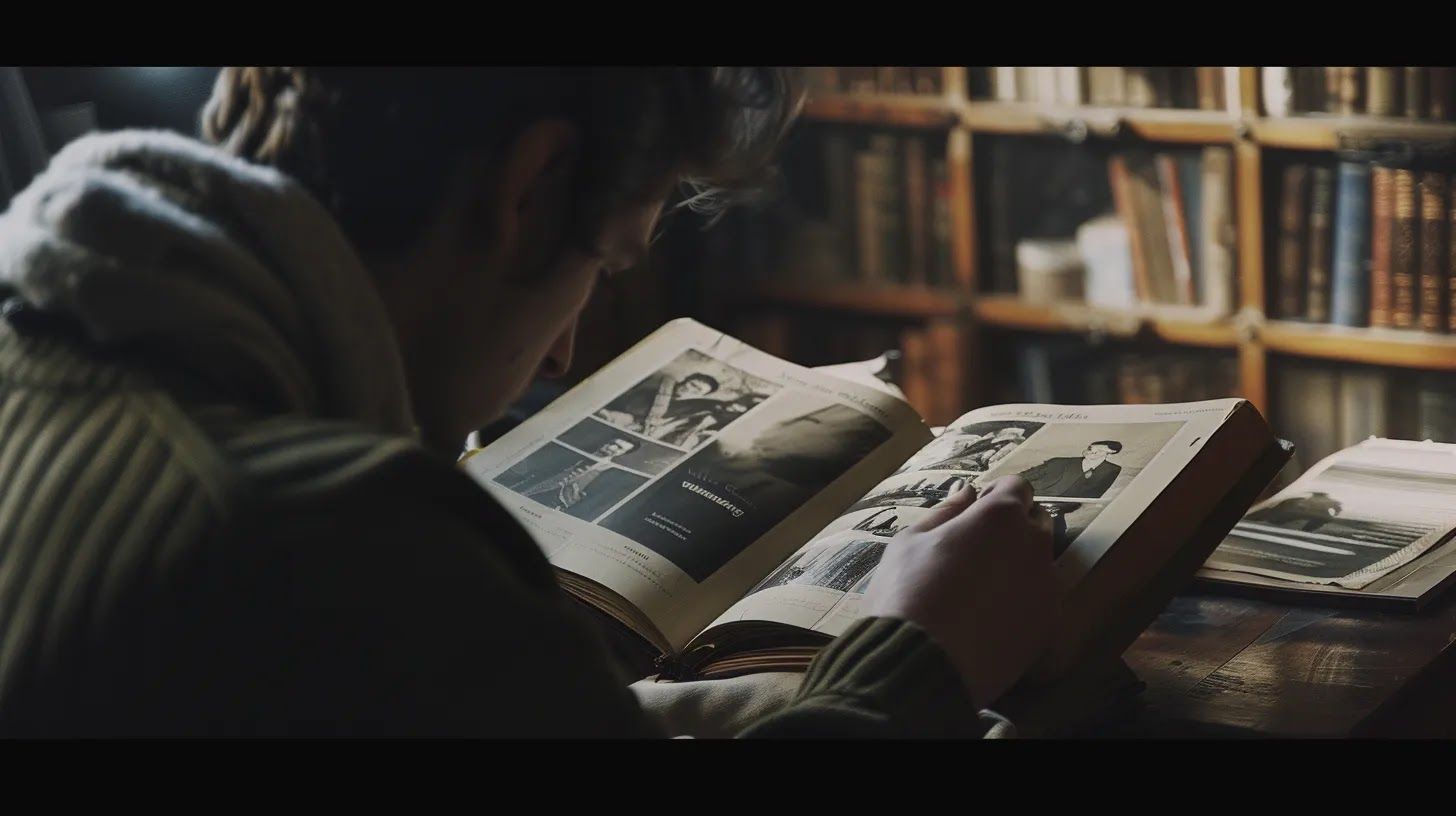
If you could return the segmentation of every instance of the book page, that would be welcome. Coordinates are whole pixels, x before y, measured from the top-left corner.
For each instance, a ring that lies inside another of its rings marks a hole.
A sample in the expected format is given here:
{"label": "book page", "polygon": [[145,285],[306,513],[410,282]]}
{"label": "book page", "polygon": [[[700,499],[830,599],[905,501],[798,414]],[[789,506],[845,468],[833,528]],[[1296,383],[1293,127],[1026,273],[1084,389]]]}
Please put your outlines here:
{"label": "book page", "polygon": [[691,320],[672,322],[488,447],[463,461],[463,466],[531,532],[554,566],[598,582],[636,606],[677,649],[833,517],[931,437],[914,410],[888,392],[821,374],[777,359]]}
{"label": "book page", "polygon": [[1262,575],[1301,583],[1335,585],[1349,589],[1361,589],[1426,552],[1449,537],[1456,526],[1456,445],[1377,439],[1370,439],[1325,458],[1285,489],[1250,510],[1205,564],[1206,568]]}
{"label": "book page", "polygon": [[1069,588],[1088,572],[1196,454],[1241,401],[1226,399],[1196,403],[1128,406],[1004,405],[978,409],[959,418],[891,475],[859,499],[714,622],[714,626],[741,621],[772,621],[837,636],[858,618],[863,593],[880,558],[896,532],[929,514],[930,509],[968,484],[979,486],[1006,474],[1020,475],[1032,484],[1036,500],[1054,517],[1054,555],[1062,585]]}

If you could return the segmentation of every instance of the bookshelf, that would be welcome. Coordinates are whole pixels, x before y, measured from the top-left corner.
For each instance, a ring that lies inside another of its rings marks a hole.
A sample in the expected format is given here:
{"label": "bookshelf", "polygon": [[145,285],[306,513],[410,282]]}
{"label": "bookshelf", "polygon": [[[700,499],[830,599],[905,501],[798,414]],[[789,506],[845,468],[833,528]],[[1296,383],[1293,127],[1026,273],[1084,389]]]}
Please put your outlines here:
{"label": "bookshelf", "polygon": [[[1220,349],[1236,356],[1242,394],[1270,416],[1271,356],[1383,366],[1438,372],[1456,371],[1456,336],[1397,330],[1349,328],[1269,319],[1265,314],[1267,270],[1266,230],[1277,236],[1278,212],[1269,212],[1263,163],[1269,150],[1335,151],[1364,139],[1456,144],[1456,122],[1413,121],[1387,117],[1308,114],[1269,117],[1261,111],[1259,68],[1228,68],[1230,102],[1224,110],[1094,107],[974,100],[967,93],[967,69],[943,67],[943,92],[935,95],[823,93],[811,96],[804,109],[804,120],[818,124],[914,130],[943,140],[952,188],[952,250],[954,282],[941,287],[774,282],[737,293],[739,308],[763,314],[803,310],[955,323],[964,365],[963,390],[952,403],[957,412],[988,402],[980,359],[997,351],[983,339],[987,332],[1005,331],[1133,340],[1177,348]],[[1074,144],[1101,139],[1129,145],[1228,146],[1233,158],[1233,222],[1237,237],[1238,301],[1234,316],[1213,320],[1164,314],[1112,312],[1074,303],[1050,304],[1027,302],[1014,295],[983,293],[977,246],[982,236],[976,210],[974,136],[1058,136]]]}

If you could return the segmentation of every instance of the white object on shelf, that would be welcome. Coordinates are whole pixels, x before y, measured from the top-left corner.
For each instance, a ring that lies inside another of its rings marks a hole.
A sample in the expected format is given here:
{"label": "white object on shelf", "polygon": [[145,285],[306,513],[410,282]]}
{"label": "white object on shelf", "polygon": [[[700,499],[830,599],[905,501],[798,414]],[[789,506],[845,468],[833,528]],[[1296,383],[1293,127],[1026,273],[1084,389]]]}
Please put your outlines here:
{"label": "white object on shelf", "polygon": [[1049,239],[1025,239],[1017,243],[1015,248],[1019,291],[1023,299],[1032,302],[1049,303],[1072,300],[1081,300],[1083,296],[1083,261],[1075,242],[1069,240]]}
{"label": "white object on shelf", "polygon": [[1085,269],[1085,298],[1090,305],[1114,309],[1134,309],[1138,303],[1134,281],[1130,238],[1127,228],[1117,216],[1105,215],[1086,221],[1077,229],[1076,246]]}

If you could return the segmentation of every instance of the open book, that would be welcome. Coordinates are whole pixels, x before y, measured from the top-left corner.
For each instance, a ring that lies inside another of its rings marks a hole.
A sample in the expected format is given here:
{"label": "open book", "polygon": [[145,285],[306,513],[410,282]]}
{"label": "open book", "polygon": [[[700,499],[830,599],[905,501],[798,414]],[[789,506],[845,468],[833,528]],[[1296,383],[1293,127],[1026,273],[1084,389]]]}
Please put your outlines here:
{"label": "open book", "polygon": [[1251,509],[1209,559],[1199,577],[1225,586],[1236,585],[1291,599],[1419,609],[1456,581],[1456,445],[1372,438],[1327,457],[1278,494]]}
{"label": "open book", "polygon": [[679,676],[702,677],[805,668],[817,650],[859,618],[862,594],[893,535],[960,488],[1012,473],[1024,476],[1056,521],[1057,568],[1064,590],[1065,620],[1037,674],[1050,680],[1086,656],[1117,657],[1189,578],[1289,457],[1253,406],[1239,398],[1175,405],[1107,406],[1000,405],[971,411],[936,436],[909,406],[888,390],[784,362],[685,318],[671,322],[511,432],[463,460],[463,466],[535,535],[568,591],[612,620]]}

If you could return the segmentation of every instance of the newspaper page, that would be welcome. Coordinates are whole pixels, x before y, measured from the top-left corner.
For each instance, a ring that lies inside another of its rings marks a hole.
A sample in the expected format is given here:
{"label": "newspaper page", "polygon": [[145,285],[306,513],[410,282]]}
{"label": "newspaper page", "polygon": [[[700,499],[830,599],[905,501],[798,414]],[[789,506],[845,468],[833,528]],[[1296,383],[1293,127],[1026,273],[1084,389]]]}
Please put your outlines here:
{"label": "newspaper page", "polygon": [[620,595],[642,612],[677,649],[840,511],[932,437],[911,408],[890,393],[786,363],[694,321],[678,320],[668,324],[541,412],[461,464],[529,530],[554,566],[593,580]]}
{"label": "newspaper page", "polygon": [[897,532],[927,515],[931,508],[966,485],[981,486],[1003,475],[1019,475],[1031,482],[1035,498],[1054,519],[1054,551],[1060,580],[1068,588],[1085,575],[1195,455],[1241,401],[1225,399],[1195,403],[1129,406],[1004,405],[978,409],[960,417],[886,479],[865,494],[714,622],[714,626],[741,621],[772,621],[837,636],[858,619],[863,595],[879,559]]}
{"label": "newspaper page", "polygon": [[1207,568],[1267,576],[1302,583],[1334,585],[1358,590],[1409,562],[1448,538],[1456,527],[1456,446],[1427,442],[1370,439],[1325,458],[1284,490],[1250,510],[1205,564]]}

